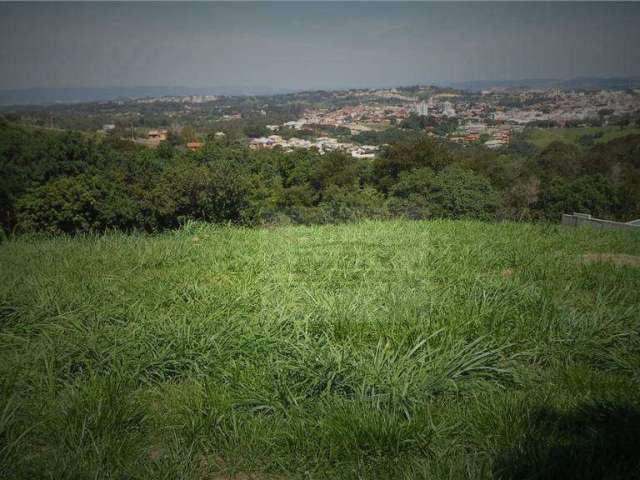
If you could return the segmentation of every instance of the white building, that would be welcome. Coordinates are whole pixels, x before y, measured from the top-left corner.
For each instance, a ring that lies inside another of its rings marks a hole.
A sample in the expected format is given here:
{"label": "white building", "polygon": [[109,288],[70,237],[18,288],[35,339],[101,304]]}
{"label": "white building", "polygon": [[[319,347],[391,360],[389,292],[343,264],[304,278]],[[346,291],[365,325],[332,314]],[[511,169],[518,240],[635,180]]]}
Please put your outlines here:
{"label": "white building", "polygon": [[420,116],[428,116],[429,112],[429,108],[428,104],[424,101],[422,101],[416,105],[415,110],[416,114]]}
{"label": "white building", "polygon": [[456,116],[456,112],[454,108],[452,103],[446,100],[443,104],[443,115],[449,117],[454,117]]}
{"label": "white building", "polygon": [[498,140],[489,140],[484,143],[485,147],[489,148],[490,149],[496,149],[502,147],[506,144],[504,141]]}
{"label": "white building", "polygon": [[305,119],[300,119],[296,121],[290,121],[283,124],[283,126],[291,128],[293,128],[296,130],[300,130],[305,125],[306,121]]}

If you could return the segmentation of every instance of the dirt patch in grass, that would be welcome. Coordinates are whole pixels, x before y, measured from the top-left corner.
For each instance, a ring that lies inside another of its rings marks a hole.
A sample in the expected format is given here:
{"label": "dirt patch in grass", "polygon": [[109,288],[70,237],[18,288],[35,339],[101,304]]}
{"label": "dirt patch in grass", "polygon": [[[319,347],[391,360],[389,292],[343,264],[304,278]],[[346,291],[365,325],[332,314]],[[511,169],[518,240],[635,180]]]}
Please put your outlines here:
{"label": "dirt patch in grass", "polygon": [[150,461],[155,462],[159,460],[163,456],[164,452],[163,448],[157,447],[153,447],[149,450],[148,454],[148,457]]}
{"label": "dirt patch in grass", "polygon": [[583,262],[588,264],[597,263],[610,263],[619,266],[628,266],[640,268],[640,256],[629,255],[625,254],[597,253],[589,253],[581,256]]}
{"label": "dirt patch in grass", "polygon": [[265,474],[258,472],[239,472],[234,474],[218,474],[211,477],[206,477],[214,480],[285,480],[285,477]]}
{"label": "dirt patch in grass", "polygon": [[507,269],[503,269],[500,274],[502,278],[511,278],[514,274],[514,272],[512,268],[505,268]]}

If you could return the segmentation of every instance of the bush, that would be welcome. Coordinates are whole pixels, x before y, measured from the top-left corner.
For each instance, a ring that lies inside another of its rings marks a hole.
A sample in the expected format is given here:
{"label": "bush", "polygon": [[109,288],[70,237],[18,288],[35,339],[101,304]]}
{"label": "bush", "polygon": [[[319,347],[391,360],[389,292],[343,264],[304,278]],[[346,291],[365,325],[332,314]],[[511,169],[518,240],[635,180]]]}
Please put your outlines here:
{"label": "bush", "polygon": [[546,218],[558,221],[563,213],[572,212],[589,213],[595,216],[606,218],[616,218],[620,204],[618,191],[606,177],[598,175],[580,177],[572,182],[567,183],[557,177],[542,190],[537,207],[543,211]]}
{"label": "bush", "polygon": [[368,219],[381,218],[385,216],[384,198],[378,191],[371,187],[357,188],[359,187],[342,187],[332,186],[323,193],[323,198],[319,205],[324,219],[324,223],[333,223],[355,221],[363,219]]}
{"label": "bush", "polygon": [[416,219],[435,217],[493,219],[501,204],[500,197],[486,178],[476,174],[470,170],[454,165],[436,173],[427,168],[401,174],[398,182],[391,191],[388,207],[391,213]]}
{"label": "bush", "polygon": [[[539,152],[526,142],[526,133],[516,137],[508,155],[481,148],[452,146],[415,131],[388,129],[389,135],[407,134],[403,141],[387,146],[373,162],[336,152],[321,155],[315,150],[277,151],[253,151],[228,137],[223,141],[210,142],[198,152],[186,152],[165,142],[156,151],[136,146],[132,142],[94,139],[72,132],[60,133],[0,123],[0,223],[4,231],[38,231],[52,233],[74,233],[109,229],[158,231],[178,226],[190,220],[255,225],[285,221],[295,223],[329,223],[393,216],[421,219],[437,217],[495,219],[505,215],[513,219],[558,219],[561,213],[574,210],[586,211],[607,218],[625,220],[640,217],[640,135],[632,135],[586,147],[554,142]],[[585,145],[595,137],[582,137]]]}
{"label": "bush", "polygon": [[73,177],[63,177],[36,188],[19,199],[17,203],[18,231],[42,231],[54,234],[103,231],[109,228],[128,230],[134,227],[137,210],[136,204],[129,196],[122,186],[106,178],[94,175],[81,174]]}

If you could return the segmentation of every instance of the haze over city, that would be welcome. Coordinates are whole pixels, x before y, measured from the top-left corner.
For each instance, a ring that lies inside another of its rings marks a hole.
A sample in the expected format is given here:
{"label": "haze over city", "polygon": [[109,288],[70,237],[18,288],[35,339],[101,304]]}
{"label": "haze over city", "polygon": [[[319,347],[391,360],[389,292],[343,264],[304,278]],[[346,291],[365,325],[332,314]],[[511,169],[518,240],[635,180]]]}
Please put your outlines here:
{"label": "haze over city", "polygon": [[320,3],[316,2],[264,3],[149,3],[0,3],[0,88],[175,86],[199,87],[240,86],[277,90],[385,86],[488,80],[507,80],[531,78],[567,78],[579,76],[631,76],[640,75],[640,4],[636,3],[375,3]]}

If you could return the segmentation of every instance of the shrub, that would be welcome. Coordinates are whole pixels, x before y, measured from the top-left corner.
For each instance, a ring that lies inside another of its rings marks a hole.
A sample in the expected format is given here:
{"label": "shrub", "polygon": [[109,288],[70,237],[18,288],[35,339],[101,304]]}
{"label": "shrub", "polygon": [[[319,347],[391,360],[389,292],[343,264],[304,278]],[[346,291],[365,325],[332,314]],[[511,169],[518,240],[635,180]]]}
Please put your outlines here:
{"label": "shrub", "polygon": [[18,200],[17,205],[18,231],[44,231],[52,234],[103,231],[109,228],[117,228],[127,230],[134,226],[137,209],[135,203],[121,185],[101,176],[83,174],[72,177],[63,177],[36,188]]}
{"label": "shrub", "polygon": [[476,174],[472,171],[455,165],[446,168],[440,172],[436,173],[427,168],[419,169],[412,172],[406,172],[400,175],[398,183],[391,189],[388,209],[394,214],[416,219],[435,217],[464,218],[482,218],[486,219],[494,217],[501,204],[500,197],[486,178]]}

